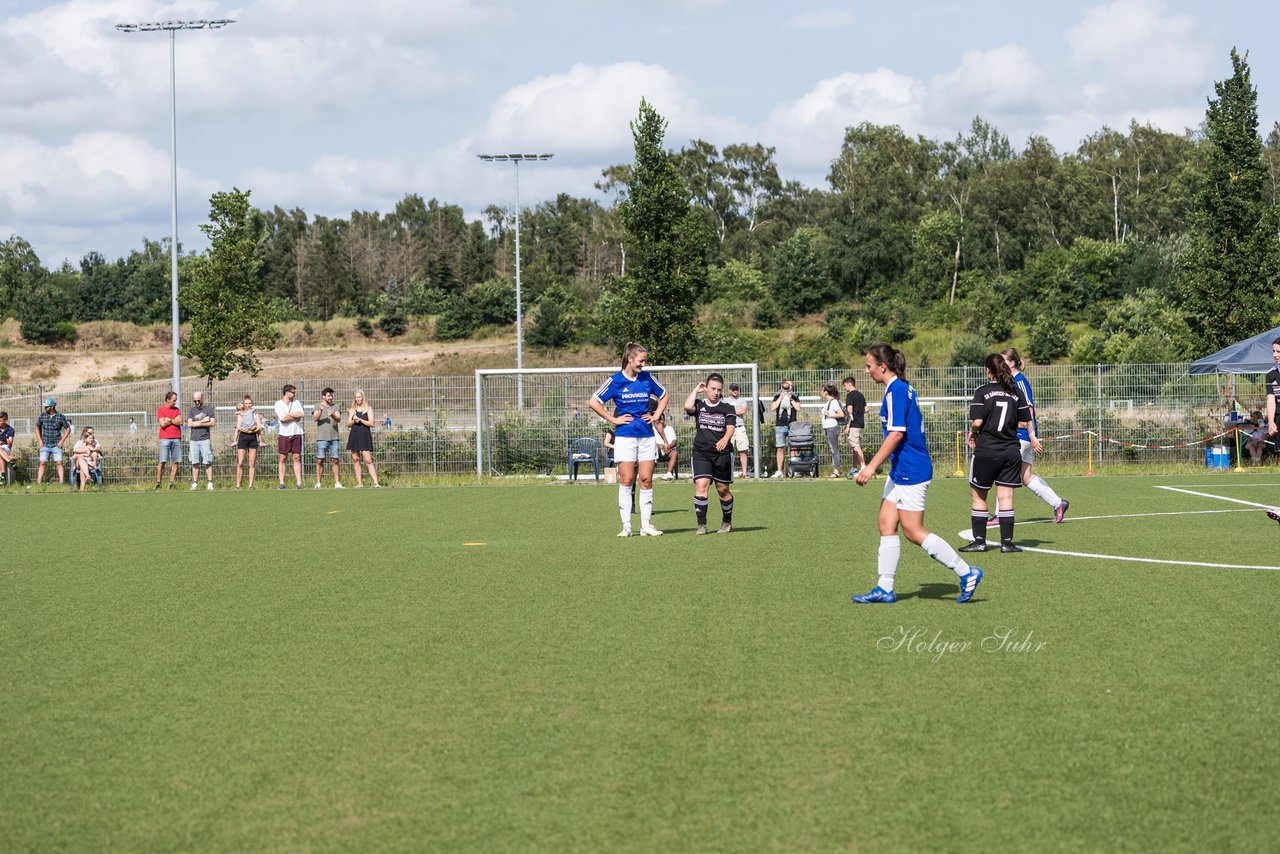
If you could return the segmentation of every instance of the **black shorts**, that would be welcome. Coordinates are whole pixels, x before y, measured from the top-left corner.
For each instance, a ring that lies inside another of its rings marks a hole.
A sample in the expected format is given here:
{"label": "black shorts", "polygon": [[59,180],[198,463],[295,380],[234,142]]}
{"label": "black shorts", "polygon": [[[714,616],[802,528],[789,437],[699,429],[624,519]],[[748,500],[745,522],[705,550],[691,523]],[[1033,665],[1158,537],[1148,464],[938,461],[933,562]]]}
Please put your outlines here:
{"label": "black shorts", "polygon": [[1014,449],[998,456],[988,455],[975,455],[971,460],[969,483],[977,489],[989,490],[993,485],[1011,487],[1022,487],[1021,469],[1022,461],[1019,451]]}
{"label": "black shorts", "polygon": [[710,479],[717,482],[729,484],[733,482],[734,465],[732,452],[727,450],[717,454],[708,454],[695,450],[692,456],[692,462],[693,480]]}
{"label": "black shorts", "polygon": [[259,446],[259,436],[255,433],[245,433],[241,432],[238,436],[236,448],[243,450],[257,449]]}

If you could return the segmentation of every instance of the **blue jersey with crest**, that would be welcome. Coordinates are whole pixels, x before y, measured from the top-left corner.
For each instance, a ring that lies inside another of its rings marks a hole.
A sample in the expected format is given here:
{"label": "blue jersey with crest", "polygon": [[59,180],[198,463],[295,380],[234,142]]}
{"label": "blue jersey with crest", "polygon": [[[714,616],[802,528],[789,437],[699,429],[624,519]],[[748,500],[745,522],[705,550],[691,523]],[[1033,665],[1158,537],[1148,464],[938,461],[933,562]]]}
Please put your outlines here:
{"label": "blue jersey with crest", "polygon": [[[1036,430],[1038,436],[1038,425],[1037,421],[1034,417],[1034,398],[1031,387],[1029,382],[1022,372],[1018,371],[1014,376],[1015,385],[1022,390],[1026,398],[1028,406],[1032,407],[1032,425]],[[1030,441],[1030,431],[1026,428],[1020,428],[1017,432],[1018,439],[1022,441]]]}
{"label": "blue jersey with crest", "polygon": [[919,407],[915,391],[905,380],[895,377],[885,390],[880,409],[882,431],[886,439],[890,432],[902,432],[904,436],[890,456],[890,477],[896,484],[913,485],[927,482],[932,479],[933,469],[925,438],[922,413]]}
{"label": "blue jersey with crest", "polygon": [[641,370],[634,379],[630,379],[620,370],[603,383],[594,394],[594,398],[604,404],[611,400],[615,401],[615,416],[630,414],[634,419],[628,423],[616,425],[615,437],[649,438],[655,435],[652,426],[641,418],[647,413],[650,399],[663,397],[667,392],[648,372]]}

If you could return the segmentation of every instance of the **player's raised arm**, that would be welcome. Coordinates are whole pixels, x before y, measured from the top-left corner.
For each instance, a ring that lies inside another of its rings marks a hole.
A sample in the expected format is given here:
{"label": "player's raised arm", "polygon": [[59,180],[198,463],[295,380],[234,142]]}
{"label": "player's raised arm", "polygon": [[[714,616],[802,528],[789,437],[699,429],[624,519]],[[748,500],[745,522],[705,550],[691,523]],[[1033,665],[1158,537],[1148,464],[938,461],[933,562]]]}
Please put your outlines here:
{"label": "player's raised arm", "polygon": [[706,383],[700,380],[693,388],[685,400],[684,406],[684,410],[687,414],[692,415],[696,413],[696,408],[695,406],[698,394],[706,390]]}

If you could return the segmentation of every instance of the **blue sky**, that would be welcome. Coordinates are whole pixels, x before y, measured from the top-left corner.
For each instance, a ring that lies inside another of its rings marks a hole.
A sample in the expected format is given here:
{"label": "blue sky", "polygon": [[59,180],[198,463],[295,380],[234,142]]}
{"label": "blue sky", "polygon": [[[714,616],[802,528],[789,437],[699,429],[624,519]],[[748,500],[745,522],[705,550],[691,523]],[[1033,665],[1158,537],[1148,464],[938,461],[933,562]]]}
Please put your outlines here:
{"label": "blue sky", "polygon": [[528,206],[561,192],[589,196],[602,167],[631,159],[628,123],[646,96],[670,122],[667,143],[676,148],[699,136],[717,145],[757,141],[776,147],[781,175],[821,187],[846,127],[864,121],[899,124],[910,132],[950,139],[980,113],[1020,145],[1031,133],[1043,134],[1064,151],[1104,125],[1123,128],[1133,119],[1176,132],[1199,125],[1214,80],[1228,76],[1231,46],[1249,51],[1264,135],[1280,117],[1280,61],[1272,44],[1280,19],[1272,4],[1248,0],[1227,6],[1182,0],[1112,0],[1108,2],[754,2],[750,0],[563,0],[535,3],[510,0],[181,0],[162,4],[151,0],[8,0],[0,3],[0,231],[28,239],[48,266],[95,249],[113,258],[169,232],[168,43],[163,33],[120,34],[113,24],[181,18],[235,18],[225,30],[178,33],[179,235],[186,248],[199,248],[208,195],[234,185],[252,191],[257,206],[303,207],[310,215],[346,216],[354,209],[387,211],[409,191],[462,205],[469,215],[514,201],[511,169],[477,161],[478,152],[555,151],[555,160],[521,169],[521,202]]}

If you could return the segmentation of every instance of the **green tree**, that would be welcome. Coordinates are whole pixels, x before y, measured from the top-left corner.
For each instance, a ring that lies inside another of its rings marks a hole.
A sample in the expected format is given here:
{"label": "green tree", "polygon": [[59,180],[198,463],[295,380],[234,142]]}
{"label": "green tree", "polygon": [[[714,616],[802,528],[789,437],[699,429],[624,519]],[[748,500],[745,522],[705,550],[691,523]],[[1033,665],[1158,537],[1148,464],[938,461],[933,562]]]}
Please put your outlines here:
{"label": "green tree", "polygon": [[1049,363],[1069,352],[1071,343],[1062,316],[1054,310],[1038,316],[1030,328],[1027,351],[1031,359],[1038,363]]}
{"label": "green tree", "polygon": [[821,232],[810,228],[800,228],[781,246],[774,261],[773,278],[773,294],[776,302],[790,314],[808,314],[824,308],[838,296],[838,291],[830,274],[826,256],[825,239]]}
{"label": "green tree", "polygon": [[574,340],[576,332],[575,316],[570,309],[572,298],[560,285],[551,285],[544,292],[538,302],[533,323],[527,336],[528,342],[532,346],[544,349],[552,349],[566,345]]}
{"label": "green tree", "polygon": [[274,349],[280,336],[272,325],[272,316],[257,274],[260,264],[249,203],[249,192],[234,188],[229,192],[217,192],[211,198],[210,222],[199,227],[210,240],[209,252],[194,266],[184,287],[179,290],[179,302],[191,322],[192,334],[179,348],[179,354],[198,361],[200,376],[221,380],[238,370],[257,375],[261,368],[257,351]]}
{"label": "green tree", "polygon": [[936,188],[939,165],[936,143],[921,137],[911,138],[898,126],[878,126],[866,123],[847,129],[840,155],[834,160],[828,178],[833,191],[829,200],[831,208],[824,226],[832,240],[834,269],[845,294],[857,298],[882,287],[899,283],[910,264],[912,237],[916,222],[926,208]]}
{"label": "green tree", "polygon": [[650,348],[652,362],[684,362],[694,346],[694,296],[705,289],[710,239],[701,215],[690,207],[689,192],[662,144],[667,122],[643,99],[637,117],[631,124],[635,147],[635,159],[621,212],[628,245],[626,276],[611,278],[608,288],[611,298],[604,319],[608,333],[619,352],[626,341],[640,341]]}
{"label": "green tree", "polygon": [[34,250],[26,240],[14,234],[8,240],[0,241],[0,318],[17,312],[23,295],[32,291],[36,283],[42,280],[47,274]]}
{"label": "green tree", "polygon": [[74,342],[77,330],[72,322],[72,313],[75,302],[74,283],[69,276],[45,273],[27,285],[26,290],[21,294],[17,316],[22,338],[29,343],[46,345]]}
{"label": "green tree", "polygon": [[1267,203],[1264,192],[1268,176],[1258,132],[1257,93],[1251,82],[1248,59],[1231,50],[1232,77],[1214,84],[1217,97],[1210,99],[1206,115],[1208,152],[1207,179],[1197,198],[1194,217],[1196,241],[1187,258],[1187,267],[1182,279],[1185,309],[1198,347],[1210,353],[1239,338],[1266,329],[1275,310],[1277,285],[1280,281],[1280,217],[1275,206]]}

